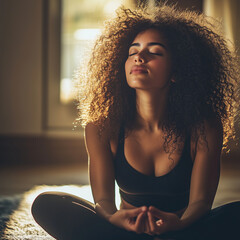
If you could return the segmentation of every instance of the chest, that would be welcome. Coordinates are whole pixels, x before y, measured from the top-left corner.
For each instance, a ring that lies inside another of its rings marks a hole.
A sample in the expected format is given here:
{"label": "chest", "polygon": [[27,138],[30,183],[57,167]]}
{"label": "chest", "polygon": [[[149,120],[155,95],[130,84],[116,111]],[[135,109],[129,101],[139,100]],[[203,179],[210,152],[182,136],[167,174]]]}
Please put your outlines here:
{"label": "chest", "polygon": [[[122,148],[123,153],[125,157],[125,161],[135,170],[145,175],[152,176],[162,176],[170,172],[177,165],[181,158],[184,147],[184,142],[179,141],[174,144],[170,142],[166,149],[166,143],[163,134],[146,134],[139,132],[141,133],[134,133],[127,136],[124,140]],[[117,149],[116,142],[112,146],[114,154],[116,153]]]}

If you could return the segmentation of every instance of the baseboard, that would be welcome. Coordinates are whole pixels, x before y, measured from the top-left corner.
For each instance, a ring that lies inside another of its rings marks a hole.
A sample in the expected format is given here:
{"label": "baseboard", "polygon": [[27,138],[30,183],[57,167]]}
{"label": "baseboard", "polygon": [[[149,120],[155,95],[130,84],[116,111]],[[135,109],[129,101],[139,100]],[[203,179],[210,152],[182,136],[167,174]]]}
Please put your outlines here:
{"label": "baseboard", "polygon": [[77,138],[75,137],[68,137],[50,136],[30,136],[19,135],[15,136],[0,136],[0,165],[25,164],[46,164],[59,163],[63,164],[68,163],[78,163],[87,161],[87,154],[85,148],[84,141],[82,137]]}

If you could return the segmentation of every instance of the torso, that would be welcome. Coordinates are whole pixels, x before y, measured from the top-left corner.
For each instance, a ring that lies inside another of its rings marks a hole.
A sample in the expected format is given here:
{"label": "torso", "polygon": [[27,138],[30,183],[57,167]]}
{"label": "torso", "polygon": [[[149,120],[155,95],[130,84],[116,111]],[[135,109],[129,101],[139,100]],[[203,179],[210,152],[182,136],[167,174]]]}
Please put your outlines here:
{"label": "torso", "polygon": [[[182,151],[184,146],[184,142],[177,142],[178,149],[169,157],[169,153],[164,150],[164,139],[162,130],[156,133],[148,133],[142,129],[137,131],[132,131],[127,136],[124,141],[124,153],[128,163],[131,167],[140,173],[147,176],[154,176],[158,177],[166,175],[173,169],[176,167],[182,155]],[[116,156],[118,145],[118,139],[112,139],[110,143],[113,156]],[[121,208],[134,208],[134,206],[122,199],[121,204]],[[194,145],[191,141],[191,159],[194,159]],[[184,209],[177,211],[177,215],[181,215]]]}

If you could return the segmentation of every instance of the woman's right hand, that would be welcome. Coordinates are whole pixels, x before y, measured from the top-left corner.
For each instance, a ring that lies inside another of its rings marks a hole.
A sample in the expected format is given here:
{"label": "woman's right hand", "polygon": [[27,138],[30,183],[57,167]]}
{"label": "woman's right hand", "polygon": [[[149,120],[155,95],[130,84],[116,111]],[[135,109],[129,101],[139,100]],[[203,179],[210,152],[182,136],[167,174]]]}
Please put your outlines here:
{"label": "woman's right hand", "polygon": [[148,220],[147,211],[147,207],[139,207],[141,208],[127,209],[121,209],[117,211],[108,218],[111,223],[117,226],[125,229],[129,231],[133,231],[137,233],[144,233],[146,230],[146,221]]}

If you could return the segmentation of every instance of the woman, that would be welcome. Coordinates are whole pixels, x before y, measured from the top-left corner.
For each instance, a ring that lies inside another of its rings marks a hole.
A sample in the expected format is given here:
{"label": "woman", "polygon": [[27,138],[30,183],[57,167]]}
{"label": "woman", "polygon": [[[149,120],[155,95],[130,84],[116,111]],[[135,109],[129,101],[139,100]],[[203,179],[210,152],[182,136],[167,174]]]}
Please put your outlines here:
{"label": "woman", "polygon": [[[107,22],[105,30],[96,43],[81,86],[79,96],[80,119],[85,127],[86,146],[89,157],[90,180],[95,204],[90,203],[81,198],[63,193],[47,192],[37,197],[32,206],[32,212],[35,219],[48,233],[58,239],[231,239],[237,232],[240,206],[239,202],[230,203],[215,209],[211,210],[219,180],[221,152],[232,132],[234,82],[238,77],[236,58],[226,45],[226,41],[219,35],[205,17],[189,11],[180,12],[172,7],[158,6],[150,11],[144,10],[131,11],[123,8],[119,9],[116,18]],[[115,207],[115,179],[120,187],[121,203],[120,210]]]}

